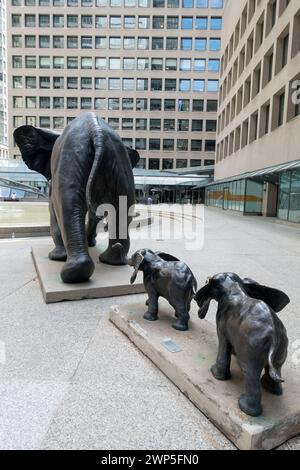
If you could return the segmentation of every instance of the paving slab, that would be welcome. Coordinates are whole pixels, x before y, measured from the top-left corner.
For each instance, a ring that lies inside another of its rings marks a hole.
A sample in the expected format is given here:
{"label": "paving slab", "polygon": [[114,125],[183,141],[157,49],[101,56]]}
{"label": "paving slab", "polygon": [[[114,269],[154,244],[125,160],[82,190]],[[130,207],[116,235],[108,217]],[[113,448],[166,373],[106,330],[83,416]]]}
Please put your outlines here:
{"label": "paving slab", "polygon": [[88,282],[75,284],[67,284],[63,283],[60,277],[60,273],[63,263],[50,260],[47,255],[53,247],[51,244],[33,245],[31,252],[38,276],[43,296],[46,303],[58,302],[68,300],[76,300],[117,296],[123,295],[140,293],[145,291],[141,274],[137,277],[137,281],[132,286],[130,283],[130,278],[132,274],[132,269],[128,266],[111,266],[99,262],[99,251],[95,248],[90,248],[90,254],[95,264],[95,270],[91,278]]}
{"label": "paving slab", "polygon": [[[110,319],[147,357],[177,385],[180,390],[240,449],[249,450],[275,448],[300,432],[300,404],[299,399],[300,377],[284,366],[283,375],[285,380],[284,393],[281,397],[271,395],[264,391],[262,396],[263,414],[259,417],[249,417],[238,409],[238,398],[244,391],[244,381],[240,370],[234,357],[231,365],[232,379],[226,382],[216,381],[210,371],[210,367],[215,361],[217,350],[217,338],[214,325],[205,320],[199,320],[196,316],[196,311],[192,312],[189,332],[176,332],[171,326],[174,319],[172,310],[167,303],[162,303],[159,314],[160,320],[156,322],[148,322],[142,318],[145,309],[144,302],[111,307],[110,314]],[[177,352],[170,351],[164,341],[170,340],[169,347],[177,346]]]}

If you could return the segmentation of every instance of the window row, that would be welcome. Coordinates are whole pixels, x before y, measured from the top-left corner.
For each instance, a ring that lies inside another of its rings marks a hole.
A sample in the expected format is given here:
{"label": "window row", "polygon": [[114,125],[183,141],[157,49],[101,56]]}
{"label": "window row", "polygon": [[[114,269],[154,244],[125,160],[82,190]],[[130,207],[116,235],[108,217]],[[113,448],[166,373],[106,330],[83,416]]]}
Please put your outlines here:
{"label": "window row", "polygon": [[30,47],[51,48],[62,48],[66,46],[67,48],[100,49],[105,49],[148,50],[151,48],[153,50],[183,50],[212,51],[219,51],[221,47],[221,42],[220,38],[199,38],[155,37],[131,37],[81,36],[82,37],[74,36],[53,36],[51,41],[51,35],[41,35],[37,37],[34,35],[12,35],[12,47],[17,48]]}
{"label": "window row", "polygon": [[[106,98],[98,97],[94,99],[94,108],[101,110],[111,110],[118,111],[122,109],[124,111],[161,111],[196,112],[204,112],[204,107],[206,112],[217,112],[217,100],[206,100],[206,107],[203,99],[197,99],[193,100],[185,99],[152,99],[140,98],[136,98],[136,101],[132,98]],[[37,100],[39,100],[39,108],[44,109],[50,109],[57,106],[54,105],[60,101],[51,101],[51,97],[39,97],[25,104],[30,104],[30,107],[37,107]],[[209,120],[209,124],[206,124],[206,130],[210,129],[211,132],[216,130],[216,125]],[[39,77],[43,85],[44,80],[48,86],[48,77]],[[70,88],[72,88],[72,82],[76,80],[77,82],[77,77],[70,77]],[[28,77],[30,80],[36,77]],[[57,81],[62,80],[58,76]],[[56,83],[56,76],[54,79],[54,83]],[[43,89],[48,87],[44,86]],[[58,88],[56,85],[54,88]]]}
{"label": "window row", "polygon": [[[152,119],[148,120],[144,118],[122,118],[108,117],[108,124],[115,129],[143,131],[164,131],[168,132],[172,131],[183,132],[203,132],[204,130],[207,132],[216,132],[216,120],[206,120],[204,129],[203,120],[198,120],[178,119],[176,123],[174,119]],[[47,97],[39,97],[40,109],[50,108],[50,99]],[[34,97],[26,97],[26,104],[28,104],[28,108],[36,108],[37,101]],[[54,109],[63,108],[64,100],[60,98],[53,98]],[[17,123],[23,118],[16,116],[14,118],[14,126],[18,128]],[[80,100],[84,107],[84,98]]]}
{"label": "window row", "polygon": [[169,71],[175,71],[179,70],[185,72],[185,71],[204,72],[206,71],[211,72],[219,72],[219,59],[167,59],[163,60],[162,58],[137,58],[130,57],[121,59],[117,57],[108,58],[104,57],[95,57],[94,66],[95,70],[148,70],[150,69],[154,71],[164,70]]}
{"label": "window row", "polygon": [[[164,79],[149,79],[117,78],[108,78],[96,77],[92,82],[91,78],[82,79],[81,84],[84,89],[110,90],[145,91],[167,91],[198,92],[218,92],[218,80],[190,79]],[[60,79],[56,78],[54,88],[62,88],[64,82],[62,76]],[[69,80],[68,84],[68,88],[77,88],[79,83],[74,79],[72,87],[72,80]],[[48,82],[44,79],[42,88],[49,88],[50,81]],[[17,77],[15,81],[15,87],[21,81],[21,77]],[[54,67],[58,69],[63,67]]]}
{"label": "window row", "polygon": [[11,0],[11,6],[46,6],[65,7],[63,6],[76,7],[80,6],[83,7],[123,7],[123,6],[132,8],[137,7],[146,8],[150,7],[157,8],[162,8],[166,7],[173,8],[180,8],[178,7],[187,8],[210,8],[222,9],[224,0]]}
{"label": "window row", "polygon": [[150,16],[145,16],[97,15],[79,15],[69,14],[65,16],[56,14],[52,15],[48,14],[27,14],[23,15],[15,13],[11,15],[11,21],[12,27],[46,27],[63,28],[66,26],[70,28],[118,28],[133,29],[137,28],[142,29],[162,29],[166,28],[169,29],[208,30],[222,30],[222,17],[210,16],[212,17],[204,16],[188,17],[184,16],[180,17],[176,16],[152,16],[152,22]]}
{"label": "window row", "polygon": [[[157,170],[161,169],[166,170],[172,169],[176,167],[177,169],[182,168],[187,168],[189,164],[191,168],[203,165],[201,159],[190,159],[190,160],[179,158],[175,158],[175,160],[172,158],[165,158],[161,159],[157,158],[150,158],[146,160],[145,158],[141,158],[138,163],[137,168],[145,168],[148,161],[148,169]],[[203,162],[205,166],[214,164],[214,160],[209,159],[205,159]]]}

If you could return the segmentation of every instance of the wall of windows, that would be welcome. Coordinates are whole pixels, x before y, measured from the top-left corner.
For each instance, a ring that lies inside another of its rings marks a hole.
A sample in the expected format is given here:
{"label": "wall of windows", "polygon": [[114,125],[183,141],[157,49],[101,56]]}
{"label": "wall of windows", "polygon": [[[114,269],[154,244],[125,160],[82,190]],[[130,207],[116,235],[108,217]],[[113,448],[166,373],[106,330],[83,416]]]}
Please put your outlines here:
{"label": "wall of windows", "polygon": [[279,219],[297,223],[300,223],[300,170],[295,170],[284,173],[280,176],[279,188],[278,211],[278,217]]}
{"label": "wall of windows", "polygon": [[[197,164],[208,165],[214,158],[215,150],[216,118],[219,81],[222,17],[223,2],[213,0],[8,0],[10,87],[10,136],[16,127],[27,124],[54,129],[60,131],[82,111],[94,111],[116,130],[127,145],[136,147],[141,153],[141,166],[152,169],[180,168]],[[18,149],[11,136],[11,153],[15,159],[20,157]]]}
{"label": "wall of windows", "polygon": [[263,192],[263,184],[255,181],[242,179],[243,180],[232,181],[224,183],[209,185],[206,189],[206,205],[220,208],[224,210],[230,210],[240,212],[246,214],[262,214]]}

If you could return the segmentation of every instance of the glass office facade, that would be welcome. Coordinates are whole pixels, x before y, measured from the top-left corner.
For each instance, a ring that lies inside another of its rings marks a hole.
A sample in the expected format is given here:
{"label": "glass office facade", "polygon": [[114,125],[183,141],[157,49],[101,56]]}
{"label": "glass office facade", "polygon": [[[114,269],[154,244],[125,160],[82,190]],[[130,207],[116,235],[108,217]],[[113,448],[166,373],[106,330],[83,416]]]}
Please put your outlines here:
{"label": "glass office facade", "polygon": [[263,184],[252,180],[241,179],[239,180],[210,185],[206,189],[206,205],[220,208],[226,210],[231,210],[247,214],[262,214],[263,192]]}
{"label": "glass office facade", "polygon": [[279,186],[278,211],[278,217],[279,219],[297,223],[300,223],[300,170],[295,170],[286,172],[280,175]]}

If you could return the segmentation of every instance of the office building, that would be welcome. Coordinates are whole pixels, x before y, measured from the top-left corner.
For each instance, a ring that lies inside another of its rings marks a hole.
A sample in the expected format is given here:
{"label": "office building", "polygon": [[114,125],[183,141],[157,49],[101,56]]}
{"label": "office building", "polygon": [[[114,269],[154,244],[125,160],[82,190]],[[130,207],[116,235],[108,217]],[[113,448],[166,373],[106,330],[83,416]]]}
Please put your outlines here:
{"label": "office building", "polygon": [[299,144],[300,120],[300,0],[227,0],[224,10],[223,21],[220,88],[219,101],[215,183],[207,187],[206,200],[208,205],[243,212],[274,216],[287,221],[300,223],[300,155]]}
{"label": "office building", "polygon": [[118,131],[126,144],[139,150],[141,155],[140,168],[164,170],[214,164],[220,58],[223,0],[8,0],[8,14],[9,128],[11,157],[16,159],[20,157],[19,149],[13,145],[12,130],[24,123],[60,131],[75,117],[80,113],[91,110],[106,119],[110,125]]}

